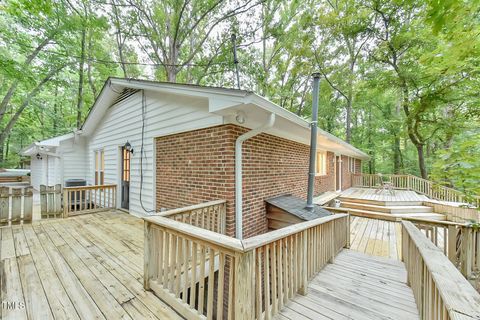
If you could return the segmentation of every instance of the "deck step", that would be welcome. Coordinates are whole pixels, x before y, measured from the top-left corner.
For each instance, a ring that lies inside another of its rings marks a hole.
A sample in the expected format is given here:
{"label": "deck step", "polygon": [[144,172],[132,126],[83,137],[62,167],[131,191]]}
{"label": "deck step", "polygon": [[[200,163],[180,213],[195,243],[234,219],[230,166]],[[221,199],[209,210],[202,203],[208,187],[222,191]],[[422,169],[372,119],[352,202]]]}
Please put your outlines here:
{"label": "deck step", "polygon": [[385,201],[377,200],[363,199],[344,197],[345,196],[337,198],[342,202],[347,202],[365,204],[381,206],[386,206],[390,207],[397,206],[422,206],[423,202],[421,201]]}
{"label": "deck step", "polygon": [[405,213],[429,213],[433,212],[433,208],[428,206],[397,206],[399,205],[391,206],[387,206],[370,204],[360,203],[348,201],[349,202],[345,201],[341,203],[341,207],[364,210],[379,212],[384,213],[398,214]]}

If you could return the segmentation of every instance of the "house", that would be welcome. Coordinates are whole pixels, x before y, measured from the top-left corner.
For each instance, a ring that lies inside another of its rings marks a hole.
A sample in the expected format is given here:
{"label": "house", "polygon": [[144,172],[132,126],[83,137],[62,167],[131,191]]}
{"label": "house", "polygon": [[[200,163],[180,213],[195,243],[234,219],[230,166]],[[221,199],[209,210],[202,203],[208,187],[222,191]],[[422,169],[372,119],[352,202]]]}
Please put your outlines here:
{"label": "house", "polygon": [[[32,144],[21,153],[32,157],[32,185],[63,183],[69,179],[84,179],[88,185],[101,184],[117,184],[117,207],[126,209],[132,214],[140,216],[151,213],[217,199],[227,199],[227,234],[234,234],[235,193],[240,196],[245,229],[244,236],[248,237],[267,231],[264,199],[288,193],[306,198],[310,133],[309,122],[250,91],[129,79],[108,78],[81,128],[73,133]],[[345,189],[351,186],[351,174],[361,170],[361,161],[369,158],[366,154],[340,139],[322,130],[318,130],[317,156],[315,193]],[[240,171],[243,192],[235,192],[235,165]],[[235,155],[240,150],[241,158]]]}

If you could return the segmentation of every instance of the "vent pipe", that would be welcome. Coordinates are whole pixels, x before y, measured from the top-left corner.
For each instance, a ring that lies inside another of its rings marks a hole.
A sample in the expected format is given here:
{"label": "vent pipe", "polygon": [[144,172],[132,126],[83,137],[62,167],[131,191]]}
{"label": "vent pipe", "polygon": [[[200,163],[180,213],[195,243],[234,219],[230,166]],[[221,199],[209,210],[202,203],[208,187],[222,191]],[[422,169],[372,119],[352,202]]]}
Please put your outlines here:
{"label": "vent pipe", "polygon": [[317,138],[318,107],[319,91],[320,74],[317,73],[312,74],[313,78],[312,106],[311,134],[310,151],[309,171],[308,178],[307,204],[306,209],[312,211],[314,207],[313,201],[314,185],[316,170],[315,170]]}

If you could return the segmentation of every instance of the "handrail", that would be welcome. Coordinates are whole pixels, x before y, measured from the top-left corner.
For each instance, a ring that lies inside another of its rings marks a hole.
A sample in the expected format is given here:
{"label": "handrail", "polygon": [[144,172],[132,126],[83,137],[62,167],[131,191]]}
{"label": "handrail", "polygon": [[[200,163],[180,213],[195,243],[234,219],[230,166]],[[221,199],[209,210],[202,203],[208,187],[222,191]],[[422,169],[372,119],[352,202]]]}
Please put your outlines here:
{"label": "handrail", "polygon": [[156,214],[157,215],[166,217],[167,216],[175,215],[181,213],[183,213],[196,210],[205,208],[207,207],[226,203],[226,200],[215,200],[213,201],[207,202],[193,205],[185,207],[172,209],[166,211],[162,211]]}
{"label": "handrail", "polygon": [[71,191],[76,190],[91,190],[96,189],[109,188],[116,187],[116,184],[105,184],[103,185],[97,185],[81,186],[77,186],[65,187],[62,189]]}
{"label": "handrail", "polygon": [[[183,316],[189,319],[212,319],[215,312],[217,319],[223,319],[223,314],[230,319],[255,319],[272,318],[296,293],[305,294],[309,280],[344,247],[349,246],[349,216],[345,214],[333,215],[301,223],[268,233],[243,240],[236,239],[201,227],[189,224],[188,221],[171,219],[177,214],[193,209],[204,208],[206,203],[177,210],[172,214],[144,217],[145,225],[145,250],[144,287],[151,290]],[[218,205],[218,201],[209,204]]]}
{"label": "handrail", "polygon": [[180,208],[173,209],[157,213],[156,216],[161,216],[186,223],[223,234],[226,234],[226,200],[216,200],[208,202]]}
{"label": "handrail", "polygon": [[158,226],[166,228],[189,239],[197,239],[215,246],[241,253],[245,252],[242,241],[213,231],[192,225],[188,225],[188,228],[185,223],[167,218],[162,216],[151,216],[149,217],[143,217],[144,221],[151,223]]}
{"label": "handrail", "polygon": [[184,223],[161,216],[154,216],[144,217],[143,220],[158,226],[168,228],[178,233],[190,238],[196,238],[214,245],[220,247],[241,253],[245,253],[261,246],[269,244],[278,240],[306,230],[312,227],[324,224],[330,221],[343,218],[348,217],[348,214],[336,214],[300,223],[242,240],[234,238],[212,231],[199,227],[191,225],[187,228]]}
{"label": "handrail", "polygon": [[[400,175],[396,174],[359,174],[352,174],[352,187],[377,187],[381,184],[383,177],[389,179],[394,189],[407,190],[412,190],[436,200],[451,202],[458,202],[460,203],[467,202],[466,195],[462,192],[452,188],[441,185],[432,181],[428,180],[409,174]],[[476,196],[470,201],[468,203],[478,207],[480,204],[480,197]]]}
{"label": "handrail", "polygon": [[480,295],[436,246],[423,235],[421,231],[408,221],[402,221],[402,260],[404,261],[407,271],[407,282],[412,288],[417,305],[419,311],[422,319],[480,319]]}
{"label": "handrail", "polygon": [[299,233],[308,229],[315,226],[319,225],[324,224],[330,221],[346,217],[348,217],[348,214],[341,213],[343,214],[337,214],[299,223],[283,228],[249,238],[242,241],[243,246],[245,251],[248,251],[271,243],[294,234]]}

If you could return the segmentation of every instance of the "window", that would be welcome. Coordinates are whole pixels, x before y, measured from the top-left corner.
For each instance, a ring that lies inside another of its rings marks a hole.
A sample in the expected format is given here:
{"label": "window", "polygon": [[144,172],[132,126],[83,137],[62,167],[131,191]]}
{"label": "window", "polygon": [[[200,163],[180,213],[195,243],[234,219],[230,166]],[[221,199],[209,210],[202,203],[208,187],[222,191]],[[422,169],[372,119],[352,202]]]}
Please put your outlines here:
{"label": "window", "polygon": [[348,158],[349,162],[349,172],[351,173],[355,173],[355,158],[350,157]]}
{"label": "window", "polygon": [[316,163],[316,174],[319,175],[326,175],[327,173],[327,168],[326,170],[327,164],[327,153],[323,151],[319,151],[321,152],[317,152]]}
{"label": "window", "polygon": [[103,150],[99,150],[94,152],[95,162],[95,185],[103,185],[104,183],[104,173],[105,169],[104,158],[104,152]]}

